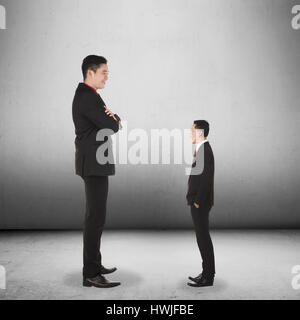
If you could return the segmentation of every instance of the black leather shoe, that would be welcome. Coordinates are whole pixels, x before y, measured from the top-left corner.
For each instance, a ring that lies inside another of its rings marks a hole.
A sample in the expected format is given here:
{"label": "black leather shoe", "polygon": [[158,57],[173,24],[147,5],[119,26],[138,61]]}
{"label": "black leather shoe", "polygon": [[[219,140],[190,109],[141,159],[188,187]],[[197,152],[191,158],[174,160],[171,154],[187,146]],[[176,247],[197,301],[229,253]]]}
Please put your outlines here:
{"label": "black leather shoe", "polygon": [[109,288],[117,286],[121,284],[120,282],[111,282],[101,275],[98,275],[92,278],[84,278],[83,281],[83,286],[88,287],[92,287],[92,286],[100,288]]}
{"label": "black leather shoe", "polygon": [[109,274],[114,272],[118,269],[116,267],[110,268],[106,268],[103,266],[101,266],[100,273],[101,274]]}
{"label": "black leather shoe", "polygon": [[201,278],[196,281],[194,282],[196,283],[187,283],[189,286],[194,287],[200,287],[213,286],[214,278],[215,277],[207,278],[206,278],[202,276]]}
{"label": "black leather shoe", "polygon": [[202,274],[201,272],[198,276],[194,277],[189,276],[188,278],[193,281],[195,282],[199,281],[202,276]]}

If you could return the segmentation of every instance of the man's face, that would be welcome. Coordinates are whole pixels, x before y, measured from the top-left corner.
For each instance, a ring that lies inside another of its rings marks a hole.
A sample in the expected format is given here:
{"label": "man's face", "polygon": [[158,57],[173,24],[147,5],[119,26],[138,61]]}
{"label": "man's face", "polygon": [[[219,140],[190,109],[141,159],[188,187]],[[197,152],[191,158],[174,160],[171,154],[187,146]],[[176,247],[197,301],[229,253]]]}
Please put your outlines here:
{"label": "man's face", "polygon": [[191,128],[191,133],[192,143],[195,144],[199,142],[199,140],[203,135],[203,130],[201,129],[196,129],[195,126],[197,125],[193,124]]}
{"label": "man's face", "polygon": [[196,133],[195,124],[193,124],[191,128],[191,133],[192,143],[195,144],[196,142]]}
{"label": "man's face", "polygon": [[103,89],[105,86],[105,84],[108,79],[108,69],[107,64],[101,64],[99,68],[94,72],[91,70],[87,71],[90,72],[91,78],[95,87],[98,89]]}

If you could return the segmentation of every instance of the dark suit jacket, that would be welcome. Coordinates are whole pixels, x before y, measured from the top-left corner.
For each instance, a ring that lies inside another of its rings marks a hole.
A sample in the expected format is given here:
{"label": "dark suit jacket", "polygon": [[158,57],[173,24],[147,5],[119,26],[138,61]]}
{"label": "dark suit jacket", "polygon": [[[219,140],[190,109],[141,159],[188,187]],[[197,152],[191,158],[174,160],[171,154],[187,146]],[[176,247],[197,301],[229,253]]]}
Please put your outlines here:
{"label": "dark suit jacket", "polygon": [[188,205],[193,205],[194,201],[201,206],[214,205],[214,157],[212,149],[208,141],[201,145],[197,152],[195,160],[192,165],[191,175],[189,176],[188,183],[188,189],[186,197]]}
{"label": "dark suit jacket", "polygon": [[79,83],[75,93],[72,105],[72,115],[75,128],[75,132],[76,136],[75,141],[75,168],[76,174],[82,177],[94,175],[99,176],[115,175],[115,168],[114,163],[111,163],[99,164],[96,158],[96,152],[100,145],[104,143],[108,144],[108,149],[105,154],[105,156],[112,154],[111,136],[105,137],[104,141],[96,141],[97,132],[101,129],[112,129],[111,133],[116,133],[119,129],[119,124],[111,117],[105,113],[105,104],[101,97],[91,88],[83,83]]}

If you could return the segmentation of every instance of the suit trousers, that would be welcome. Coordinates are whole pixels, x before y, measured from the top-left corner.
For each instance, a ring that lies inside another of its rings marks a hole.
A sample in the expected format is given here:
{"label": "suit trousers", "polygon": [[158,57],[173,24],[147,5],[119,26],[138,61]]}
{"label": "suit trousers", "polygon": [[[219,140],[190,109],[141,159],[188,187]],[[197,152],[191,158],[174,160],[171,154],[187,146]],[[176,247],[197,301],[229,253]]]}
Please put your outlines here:
{"label": "suit trousers", "polygon": [[102,258],[100,250],[101,238],[106,216],[106,207],[108,192],[108,176],[87,176],[83,178],[85,184],[86,206],[83,235],[83,277],[93,277],[100,273],[100,268],[102,264]]}
{"label": "suit trousers", "polygon": [[202,272],[203,276],[209,278],[214,276],[215,272],[215,265],[214,250],[212,242],[209,231],[209,213],[211,209],[212,205],[206,206],[201,206],[197,208],[193,205],[191,205],[191,213],[194,225],[198,247],[202,258]]}

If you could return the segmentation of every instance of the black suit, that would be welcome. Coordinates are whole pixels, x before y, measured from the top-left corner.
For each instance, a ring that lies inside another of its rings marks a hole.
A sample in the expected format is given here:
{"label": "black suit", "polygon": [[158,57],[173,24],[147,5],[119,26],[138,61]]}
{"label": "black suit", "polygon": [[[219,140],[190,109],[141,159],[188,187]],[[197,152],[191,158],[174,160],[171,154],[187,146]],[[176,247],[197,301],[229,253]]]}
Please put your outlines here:
{"label": "black suit", "polygon": [[111,129],[111,134],[119,130],[119,125],[114,119],[105,113],[105,104],[101,97],[91,88],[83,83],[80,83],[76,90],[72,106],[72,112],[75,129],[76,138],[75,139],[75,166],[76,174],[82,176],[107,176],[115,174],[115,167],[113,163],[99,164],[96,159],[96,152],[99,146],[104,143],[107,143],[109,150],[107,151],[107,155],[112,153],[110,137],[106,137],[104,141],[97,141],[96,138],[97,132],[101,129]]}
{"label": "black suit", "polygon": [[[213,246],[209,232],[209,214],[210,210],[214,204],[214,157],[212,149],[208,141],[205,141],[200,147],[193,162],[192,167],[191,174],[188,181],[188,191],[186,196],[188,204],[191,206],[191,213],[196,233],[197,242],[202,259],[202,274],[207,277],[212,277],[215,273],[215,266]],[[194,207],[194,202],[198,204],[199,208]]]}
{"label": "black suit", "polygon": [[119,130],[119,123],[105,113],[105,103],[97,92],[90,87],[83,83],[80,83],[76,90],[72,106],[72,113],[76,136],[75,141],[75,173],[83,178],[85,184],[86,208],[84,226],[83,265],[83,277],[95,277],[100,271],[102,260],[100,249],[101,237],[106,216],[106,204],[108,192],[108,175],[115,175],[115,167],[113,161],[101,164],[97,161],[96,154],[98,147],[104,143],[108,148],[103,155],[110,157],[112,154],[111,136],[105,137],[103,141],[96,141],[97,132],[101,129],[111,129],[105,133],[113,134]]}

